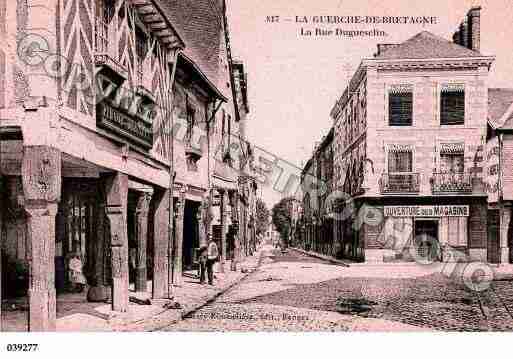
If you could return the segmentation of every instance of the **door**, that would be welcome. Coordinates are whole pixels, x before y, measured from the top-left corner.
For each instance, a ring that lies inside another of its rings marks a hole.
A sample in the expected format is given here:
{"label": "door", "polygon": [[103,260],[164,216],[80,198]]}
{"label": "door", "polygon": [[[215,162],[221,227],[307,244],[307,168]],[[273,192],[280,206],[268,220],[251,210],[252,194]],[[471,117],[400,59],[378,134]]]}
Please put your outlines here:
{"label": "door", "polygon": [[499,230],[500,223],[499,210],[488,210],[488,229],[487,252],[487,259],[489,263],[500,263],[500,248],[499,243],[500,239]]}
{"label": "door", "polygon": [[430,220],[416,220],[415,223],[415,245],[418,256],[422,259],[429,261],[440,260],[440,251],[438,233],[438,221]]}

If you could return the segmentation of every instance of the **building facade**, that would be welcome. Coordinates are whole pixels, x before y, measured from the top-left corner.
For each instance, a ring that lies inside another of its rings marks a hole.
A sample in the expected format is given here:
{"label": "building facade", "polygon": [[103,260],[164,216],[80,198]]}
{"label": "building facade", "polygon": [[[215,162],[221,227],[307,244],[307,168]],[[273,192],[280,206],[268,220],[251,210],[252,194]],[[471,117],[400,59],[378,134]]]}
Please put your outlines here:
{"label": "building facade", "polygon": [[331,214],[329,201],[330,195],[334,190],[334,173],[333,169],[334,141],[334,131],[333,127],[322,140],[314,149],[313,154],[302,171],[301,178],[301,188],[304,194],[302,204],[301,202],[297,223],[294,227],[294,234],[296,243],[306,250],[312,250],[327,255],[336,255],[338,250],[337,243],[334,234],[334,228],[335,220]]}
{"label": "building facade", "polygon": [[487,219],[487,194],[484,182],[484,155],[486,139],[488,107],[487,77],[494,58],[480,54],[480,8],[471,8],[455,35],[452,42],[425,31],[400,44],[380,44],[373,58],[363,59],[348,86],[331,111],[334,130],[334,186],[337,190],[330,200],[337,219],[333,235],[340,243],[340,257],[369,262],[408,261],[418,257],[434,260],[445,260],[455,249],[467,259],[488,260]]}
{"label": "building facade", "polygon": [[[111,298],[112,310],[125,313],[128,309],[130,282],[139,293],[151,289],[153,298],[169,298],[173,287],[181,285],[182,272],[195,266],[197,248],[204,245],[212,234],[214,201],[217,188],[225,188],[224,203],[231,202],[231,216],[236,220],[240,214],[237,204],[240,169],[223,156],[219,162],[215,154],[231,136],[222,130],[238,117],[224,1],[196,1],[189,7],[178,1],[128,0],[108,0],[32,1],[0,1],[0,40],[7,45],[0,50],[0,164],[2,181],[1,234],[2,261],[5,268],[23,267],[30,275],[25,281],[29,304],[29,331],[55,330],[57,293],[66,292],[70,281],[68,273],[69,258],[77,256],[82,262],[90,300],[101,301]],[[218,162],[228,164],[227,184],[214,184],[214,173]],[[239,247],[239,229],[234,225],[231,246]],[[31,50],[35,46],[42,50],[36,54]]]}

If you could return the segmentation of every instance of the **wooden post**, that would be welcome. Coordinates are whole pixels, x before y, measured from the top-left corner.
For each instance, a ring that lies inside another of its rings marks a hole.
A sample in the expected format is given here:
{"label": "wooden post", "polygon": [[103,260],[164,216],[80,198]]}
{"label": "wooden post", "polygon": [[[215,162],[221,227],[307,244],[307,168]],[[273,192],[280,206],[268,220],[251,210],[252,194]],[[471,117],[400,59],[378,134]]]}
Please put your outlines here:
{"label": "wooden post", "polygon": [[509,247],[508,234],[511,220],[512,212],[512,207],[503,205],[500,209],[500,229],[499,234],[500,256],[500,263],[505,264],[509,263],[509,252],[510,248]]}
{"label": "wooden post", "polygon": [[55,258],[55,218],[60,197],[62,184],[61,173],[61,154],[59,150],[45,146],[25,146],[22,164],[22,178],[25,203],[25,209],[28,215],[27,222],[27,237],[29,241],[30,258],[29,303],[29,331],[55,331],[56,323]]}
{"label": "wooden post", "polygon": [[238,194],[237,189],[231,192],[230,200],[231,204],[232,223],[234,235],[234,252],[233,259],[231,263],[231,271],[237,271],[240,254],[239,223],[238,215],[239,205]]}
{"label": "wooden post", "polygon": [[112,311],[127,312],[129,301],[128,252],[128,245],[127,222],[128,177],[126,174],[118,173],[105,175],[105,185],[107,205],[106,212],[109,224],[110,234],[111,257],[112,277]]}
{"label": "wooden post", "polygon": [[169,199],[170,197],[169,190],[155,190],[151,204],[151,215],[153,218],[151,222],[152,225],[150,229],[153,233],[153,248],[154,248],[152,299],[166,298],[168,295],[168,271],[171,269],[170,262],[171,257],[168,258],[168,246],[173,243],[168,242],[169,220]]}
{"label": "wooden post", "polygon": [[199,247],[201,248],[207,246],[209,238],[211,231],[211,207],[210,196],[206,195],[202,200],[199,209],[200,220],[198,224],[199,230]]}
{"label": "wooden post", "polygon": [[[0,332],[2,332],[2,318],[1,314],[2,292],[2,265],[3,243],[4,239],[3,238],[3,213],[5,206],[3,202],[2,197],[0,197]],[[1,171],[1,138],[0,141],[0,195],[4,190],[4,186],[3,177]]]}
{"label": "wooden post", "polygon": [[227,209],[228,195],[227,191],[223,190],[219,190],[220,195],[221,199],[220,205],[221,221],[221,248],[220,269],[221,273],[225,273],[225,268],[227,252],[227,242],[226,244],[227,236],[227,229],[228,231],[227,222]]}
{"label": "wooden post", "polygon": [[137,265],[135,287],[136,292],[147,292],[147,263],[146,265],[147,257],[147,245],[148,223],[149,206],[151,199],[151,193],[141,192],[137,201],[136,214],[137,232],[136,230],[137,238]]}
{"label": "wooden post", "polygon": [[178,200],[176,204],[176,219],[175,246],[173,256],[173,285],[178,286],[182,286],[182,267],[183,245],[184,223],[184,217],[186,188],[185,185],[180,188],[180,192]]}

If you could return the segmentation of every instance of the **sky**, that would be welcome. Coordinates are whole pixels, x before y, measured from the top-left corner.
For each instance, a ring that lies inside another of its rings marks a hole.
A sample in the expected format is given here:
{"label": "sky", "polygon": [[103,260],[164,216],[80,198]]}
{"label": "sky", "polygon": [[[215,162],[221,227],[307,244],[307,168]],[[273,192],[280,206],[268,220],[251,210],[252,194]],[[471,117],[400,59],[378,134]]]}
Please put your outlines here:
{"label": "sky", "polygon": [[[510,23],[513,18],[513,1],[509,0],[450,0],[413,1],[409,0],[307,0],[227,0],[227,6],[233,57],[244,61],[247,73],[250,111],[247,133],[249,140],[256,145],[300,167],[308,160],[316,143],[328,132],[331,126],[330,111],[345,88],[348,80],[358,66],[362,58],[373,56],[377,43],[401,43],[424,29],[449,40],[470,7],[481,4],[481,54],[497,56],[488,81],[491,87],[513,87],[513,28]],[[319,26],[294,22],[296,16],[320,16],[325,15],[352,16],[437,16],[437,24],[422,25],[402,24],[388,25],[344,24]],[[387,32],[387,37],[363,37],[350,39],[345,37],[307,37],[298,35],[301,28],[325,27],[329,29],[364,30],[375,28]],[[267,23],[266,16],[280,16],[280,23]]]}

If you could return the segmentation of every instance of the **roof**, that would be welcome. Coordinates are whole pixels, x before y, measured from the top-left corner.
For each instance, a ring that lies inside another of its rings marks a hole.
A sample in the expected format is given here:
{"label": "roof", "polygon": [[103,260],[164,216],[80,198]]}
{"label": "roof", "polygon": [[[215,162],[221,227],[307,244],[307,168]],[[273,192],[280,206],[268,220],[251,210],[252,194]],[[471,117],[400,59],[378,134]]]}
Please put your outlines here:
{"label": "roof", "polygon": [[488,91],[488,121],[493,128],[513,129],[513,88],[490,88]]}
{"label": "roof", "polygon": [[377,59],[413,59],[436,58],[451,58],[474,57],[483,56],[478,52],[454,43],[427,31],[423,31],[402,43],[394,46],[388,45],[388,47],[379,54],[374,57]]}
{"label": "roof", "polygon": [[185,43],[186,47],[183,53],[200,68],[205,75],[212,83],[217,84],[217,76],[220,64],[219,60],[221,41],[225,41],[223,34],[222,19],[223,14],[218,1],[208,0],[168,0],[159,2],[162,10],[170,21],[177,28]]}
{"label": "roof", "polygon": [[[219,99],[223,101],[223,102],[227,102],[228,100],[210,80],[201,69],[197,65],[194,61],[188,57],[184,53],[180,53],[179,59],[183,59],[183,65],[188,66],[190,70],[194,72],[203,83],[207,89]],[[178,66],[182,66],[182,62],[178,61]]]}

